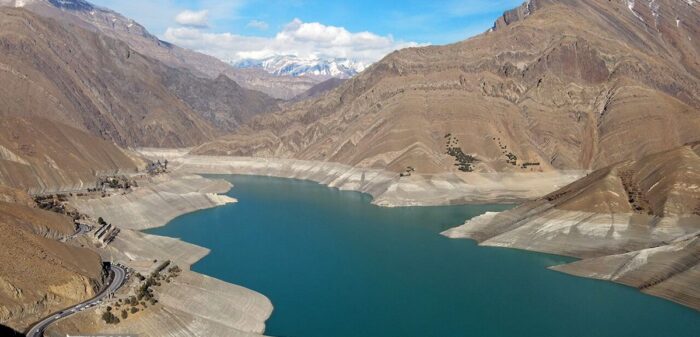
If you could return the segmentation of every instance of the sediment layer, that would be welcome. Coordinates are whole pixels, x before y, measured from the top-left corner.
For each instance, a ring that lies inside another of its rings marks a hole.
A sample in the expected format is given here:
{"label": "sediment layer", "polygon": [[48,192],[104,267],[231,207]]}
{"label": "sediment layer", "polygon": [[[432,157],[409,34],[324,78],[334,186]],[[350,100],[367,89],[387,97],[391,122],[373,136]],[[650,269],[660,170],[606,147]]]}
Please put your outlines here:
{"label": "sediment layer", "polygon": [[163,149],[141,149],[140,154],[152,159],[169,160],[171,166],[179,173],[261,175],[314,181],[335,188],[363,192],[373,196],[373,203],[382,206],[423,206],[470,203],[509,203],[531,199],[548,193],[578,178],[585,173],[578,171],[565,171],[518,173],[449,173],[426,175],[415,174],[403,177],[397,173],[379,169],[356,167],[337,163],[289,159],[188,155],[183,151]]}
{"label": "sediment layer", "polygon": [[687,306],[700,310],[700,196],[700,143],[696,142],[671,150],[650,155],[636,161],[621,162],[596,171],[565,187],[536,200],[524,203],[516,208],[500,213],[488,213],[467,221],[464,225],[445,231],[444,235],[454,238],[471,238],[483,245],[523,249],[571,256],[584,259],[575,263],[552,268],[571,274],[614,281],[635,287],[647,293],[669,299]]}
{"label": "sediment layer", "polygon": [[118,227],[138,230],[162,226],[177,216],[198,210],[223,205],[237,200],[220,194],[228,191],[233,185],[223,180],[213,180],[194,175],[185,175],[183,176],[160,176],[129,193],[121,195],[114,195],[109,197],[74,201],[73,205],[83,213],[97,217],[102,217]]}

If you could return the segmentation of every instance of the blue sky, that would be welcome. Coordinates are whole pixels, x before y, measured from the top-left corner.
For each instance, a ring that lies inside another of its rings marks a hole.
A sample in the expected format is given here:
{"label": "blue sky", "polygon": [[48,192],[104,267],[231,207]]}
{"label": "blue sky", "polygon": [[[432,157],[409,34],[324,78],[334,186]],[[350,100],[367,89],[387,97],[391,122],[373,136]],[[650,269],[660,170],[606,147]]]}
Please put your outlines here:
{"label": "blue sky", "polygon": [[462,40],[486,30],[503,11],[518,6],[524,0],[406,0],[402,1],[362,0],[345,1],[297,0],[236,0],[230,1],[196,0],[92,0],[96,4],[111,8],[143,24],[153,33],[166,40],[211,54],[226,60],[233,60],[245,57],[260,57],[283,53],[297,54],[301,56],[321,56],[348,57],[370,62],[395,48],[427,44],[443,44]]}

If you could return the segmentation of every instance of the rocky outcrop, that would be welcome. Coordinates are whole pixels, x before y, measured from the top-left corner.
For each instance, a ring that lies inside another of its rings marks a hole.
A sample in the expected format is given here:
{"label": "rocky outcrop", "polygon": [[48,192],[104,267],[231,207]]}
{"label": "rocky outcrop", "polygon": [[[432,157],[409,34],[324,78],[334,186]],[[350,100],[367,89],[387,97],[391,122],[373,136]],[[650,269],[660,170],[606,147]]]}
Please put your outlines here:
{"label": "rocky outcrop", "polygon": [[700,285],[698,239],[700,239],[700,143],[694,143],[672,150],[647,156],[637,161],[622,162],[594,172],[584,178],[543,197],[502,213],[488,213],[467,221],[464,225],[445,231],[444,235],[454,238],[471,238],[483,245],[516,248],[572,256],[585,259],[568,265],[554,267],[553,269],[577,275],[610,280],[636,287],[645,292],[666,298],[700,310]]}
{"label": "rocky outcrop", "polygon": [[623,160],[635,159],[700,139],[700,64],[700,49],[695,41],[700,29],[700,3],[671,0],[637,1],[631,11],[627,2],[602,0],[576,1],[531,0],[515,10],[507,12],[497,24],[497,29],[451,45],[404,49],[393,53],[329,93],[291,106],[278,113],[257,117],[235,135],[228,135],[194,149],[194,154],[270,157],[336,162],[353,166],[400,172],[410,165],[422,174],[457,172],[462,167],[450,148],[477,159],[472,168],[478,172],[523,172],[573,169],[580,170],[598,169]]}

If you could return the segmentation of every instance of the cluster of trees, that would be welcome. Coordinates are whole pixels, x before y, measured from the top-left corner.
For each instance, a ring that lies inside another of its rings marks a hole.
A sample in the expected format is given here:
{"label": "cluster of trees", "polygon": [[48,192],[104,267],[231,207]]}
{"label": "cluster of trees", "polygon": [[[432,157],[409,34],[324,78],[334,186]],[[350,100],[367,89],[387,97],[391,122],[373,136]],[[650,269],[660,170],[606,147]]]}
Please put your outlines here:
{"label": "cluster of trees", "polygon": [[459,140],[455,137],[454,137],[449,133],[444,136],[447,138],[446,145],[446,153],[451,156],[455,158],[457,162],[454,166],[457,166],[460,171],[467,172],[472,172],[474,169],[474,163],[478,162],[478,159],[474,156],[465,154],[460,147],[458,147]]}
{"label": "cluster of trees", "polygon": [[460,171],[467,172],[472,172],[474,169],[473,164],[479,160],[475,156],[465,154],[460,147],[452,147],[448,149],[447,153],[455,158],[457,162],[454,166],[457,166]]}
{"label": "cluster of trees", "polygon": [[149,163],[146,169],[148,173],[152,175],[156,175],[167,172],[168,163],[168,159],[163,162],[162,163],[159,159],[157,162],[153,162]]}
{"label": "cluster of trees", "polygon": [[508,163],[515,166],[517,163],[517,156],[512,153],[513,152],[509,152],[504,155],[508,158],[507,163]]}
{"label": "cluster of trees", "polygon": [[[154,287],[161,286],[161,281],[170,282],[170,279],[179,275],[182,270],[179,266],[175,265],[170,266],[169,260],[160,264],[152,274],[147,278],[139,273],[134,274],[143,284],[137,289],[136,294],[124,300],[120,299],[116,304],[117,312],[122,304],[130,307],[122,309],[120,313],[121,319],[127,319],[130,314],[134,314],[140,311],[140,307],[147,308],[148,304],[153,305],[158,303],[154,296]],[[106,311],[102,316],[103,320],[109,324],[115,324],[119,323],[119,319],[112,311],[112,307],[108,306]],[[166,269],[167,275],[162,272]],[[98,222],[105,221],[100,218]]]}
{"label": "cluster of trees", "polygon": [[106,187],[114,189],[124,189],[128,190],[132,187],[136,187],[138,186],[136,182],[127,178],[129,177],[123,176],[114,176],[110,177],[106,177],[100,178],[98,182],[98,186],[94,191],[102,190]]}
{"label": "cluster of trees", "polygon": [[531,166],[540,166],[540,163],[538,162],[526,162],[521,165],[521,166],[523,169],[527,168]]}
{"label": "cluster of trees", "polygon": [[108,306],[106,311],[103,313],[102,318],[107,324],[116,324],[120,323],[120,319],[112,313],[112,308]]}
{"label": "cluster of trees", "polygon": [[61,214],[66,214],[66,209],[64,203],[68,199],[66,199],[65,195],[59,195],[43,196],[37,196],[33,198],[35,202],[39,208],[45,210],[50,211]]}

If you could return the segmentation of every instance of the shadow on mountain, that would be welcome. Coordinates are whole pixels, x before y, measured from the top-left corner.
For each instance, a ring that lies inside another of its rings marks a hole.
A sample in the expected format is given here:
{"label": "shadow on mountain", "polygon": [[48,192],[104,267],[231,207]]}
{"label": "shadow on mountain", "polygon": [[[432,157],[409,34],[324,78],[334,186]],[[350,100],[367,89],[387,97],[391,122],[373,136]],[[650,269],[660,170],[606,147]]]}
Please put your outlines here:
{"label": "shadow on mountain", "polygon": [[16,331],[11,328],[0,324],[0,336],[7,337],[24,337],[25,335],[21,333]]}

